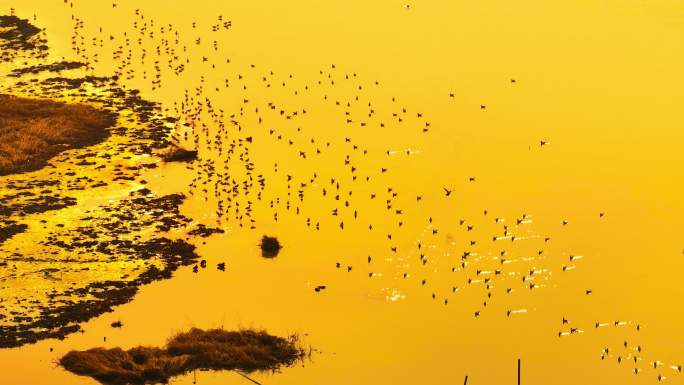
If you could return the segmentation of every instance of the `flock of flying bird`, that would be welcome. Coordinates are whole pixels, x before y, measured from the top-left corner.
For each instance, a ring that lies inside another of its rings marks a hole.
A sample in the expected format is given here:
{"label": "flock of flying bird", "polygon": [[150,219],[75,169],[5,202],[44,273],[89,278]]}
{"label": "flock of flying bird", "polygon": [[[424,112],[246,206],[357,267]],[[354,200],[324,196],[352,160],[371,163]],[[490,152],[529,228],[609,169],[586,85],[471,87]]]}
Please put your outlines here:
{"label": "flock of flying bird", "polygon": [[[472,315],[479,318],[499,298],[521,291],[532,292],[547,285],[554,272],[564,273],[576,268],[582,257],[577,255],[549,256],[545,248],[552,240],[530,230],[531,215],[522,214],[510,222],[483,209],[481,219],[458,218],[455,224],[439,222],[421,207],[425,200],[450,202],[459,192],[452,186],[440,186],[433,191],[405,191],[392,185],[402,173],[393,167],[399,157],[410,157],[420,152],[411,148],[384,148],[356,139],[370,132],[383,132],[379,137],[391,136],[400,131],[416,139],[431,133],[432,123],[421,113],[400,104],[397,99],[379,100],[374,96],[381,84],[331,65],[301,79],[293,74],[278,74],[271,70],[261,70],[255,64],[232,68],[230,58],[221,54],[219,33],[233,28],[230,20],[218,15],[208,31],[194,21],[189,30],[198,37],[186,39],[177,25],[157,23],[140,10],[136,10],[131,30],[122,34],[108,33],[101,26],[94,37],[86,37],[85,21],[75,16],[72,43],[75,54],[92,69],[109,53],[120,81],[148,84],[152,91],[163,90],[167,83],[188,84],[185,72],[199,74],[197,86],[184,89],[182,97],[164,112],[180,117],[173,138],[177,144],[199,150],[199,158],[186,166],[194,173],[188,192],[213,207],[216,224],[256,229],[265,212],[275,222],[298,217],[302,225],[316,231],[362,229],[387,243],[386,255],[368,256],[363,267],[339,260],[334,267],[347,274],[361,270],[372,279],[382,276],[381,269],[389,269],[392,277],[408,280],[421,273],[415,284],[428,289],[432,282],[428,275],[433,264],[447,262],[460,283],[428,291],[428,296],[447,306],[452,295],[465,290],[481,291],[482,297]],[[634,363],[634,373],[639,374],[642,348],[625,342],[622,351],[603,347],[601,358]],[[438,246],[436,240],[455,231],[453,225],[462,233],[464,245],[451,239],[448,247]],[[420,229],[418,239],[407,247],[399,232],[410,226]],[[558,337],[585,333],[563,318]],[[626,320],[606,323],[596,322],[594,329],[628,326]],[[486,221],[496,228],[493,233],[478,233],[475,224]],[[533,242],[534,253],[521,255],[519,242]],[[525,313],[528,309],[508,307],[504,311],[506,318]],[[405,270],[410,258],[424,271]],[[464,184],[477,183],[476,176],[464,176]],[[656,369],[667,366],[656,360],[649,365]],[[486,238],[491,245],[477,251]],[[681,373],[681,365],[670,365],[671,369]],[[539,140],[538,147],[548,146],[548,140]],[[327,286],[318,284],[314,291],[321,292]],[[486,112],[487,106],[482,104],[474,107]],[[585,289],[583,295],[592,295],[592,289]],[[658,381],[666,378],[658,372]],[[63,1],[73,8],[73,1]]]}

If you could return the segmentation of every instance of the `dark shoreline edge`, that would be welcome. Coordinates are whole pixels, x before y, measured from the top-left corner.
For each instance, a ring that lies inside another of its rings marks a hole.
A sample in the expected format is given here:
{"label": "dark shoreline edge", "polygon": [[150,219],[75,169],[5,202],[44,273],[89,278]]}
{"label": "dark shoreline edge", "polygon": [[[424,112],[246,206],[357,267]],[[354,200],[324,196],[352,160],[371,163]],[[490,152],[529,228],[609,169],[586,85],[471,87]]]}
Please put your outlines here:
{"label": "dark shoreline edge", "polygon": [[[161,232],[185,227],[191,221],[178,212],[185,197],[180,194],[157,197],[144,187],[121,200],[118,207],[97,207],[106,212],[124,213],[127,217],[108,214],[100,225],[106,230],[116,229],[108,239],[89,240],[97,231],[96,227],[81,226],[49,233],[51,238],[64,238],[69,241],[36,240],[41,244],[70,256],[57,264],[66,268],[79,263],[79,255],[88,255],[93,249],[113,258],[144,261],[146,269],[132,280],[94,282],[59,293],[50,293],[48,303],[37,305],[20,305],[26,315],[0,305],[0,348],[14,348],[49,338],[65,339],[67,335],[81,330],[80,324],[130,301],[141,286],[157,280],[169,278],[177,268],[194,263],[199,257],[195,252],[195,246],[181,239],[172,240],[160,234],[141,242],[132,242],[120,236],[135,231],[131,225],[151,227]],[[135,126],[119,122],[107,131],[109,136],[96,146],[109,146],[109,151],[97,154],[88,147],[77,150],[78,154],[65,171],[53,168],[48,179],[36,179],[28,173],[4,176],[3,187],[7,190],[17,192],[0,196],[0,251],[4,241],[23,231],[31,231],[22,218],[35,214],[58,210],[78,204],[78,200],[65,194],[73,190],[83,190],[113,183],[123,183],[136,180],[145,168],[156,167],[154,163],[141,163],[134,167],[109,166],[110,152],[153,155],[154,151],[168,146],[169,124],[175,122],[174,118],[164,117],[158,104],[141,98],[137,90],[125,90],[118,83],[117,76],[107,77],[82,76],[78,77],[49,77],[43,80],[24,77],[46,73],[59,72],[65,69],[60,63],[49,64],[14,69],[19,81],[0,91],[7,94],[39,96],[55,100],[64,100],[63,94],[72,91],[79,103],[86,103],[108,111],[116,118],[121,111],[131,111],[139,125]],[[22,55],[42,59],[47,56],[46,40],[39,38],[41,30],[24,20],[11,16],[0,16],[0,27],[11,24],[16,32],[0,34],[1,61],[11,61]],[[77,176],[77,170],[96,170],[103,167],[116,175],[113,181],[83,180]],[[17,261],[31,262],[35,257],[14,251],[0,257],[0,267],[8,269]],[[111,96],[89,95],[82,86],[87,85],[104,91]],[[132,220],[141,211],[154,210],[156,218]],[[117,145],[109,144],[114,137],[126,139]],[[154,265],[153,258],[162,266]],[[44,189],[39,193],[33,193],[38,189]]]}
{"label": "dark shoreline edge", "polygon": [[41,29],[31,24],[28,20],[19,18],[13,15],[0,15],[0,62],[14,60],[19,54],[23,53],[33,58],[43,58],[47,57],[48,51],[47,40],[41,36]]}

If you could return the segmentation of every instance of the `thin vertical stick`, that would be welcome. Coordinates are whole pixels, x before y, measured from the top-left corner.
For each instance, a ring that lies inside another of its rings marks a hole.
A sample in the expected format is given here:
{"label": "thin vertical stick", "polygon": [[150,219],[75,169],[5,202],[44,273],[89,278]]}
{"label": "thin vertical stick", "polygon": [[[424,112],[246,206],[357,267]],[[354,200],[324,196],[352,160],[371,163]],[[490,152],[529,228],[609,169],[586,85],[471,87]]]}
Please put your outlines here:
{"label": "thin vertical stick", "polygon": [[521,362],[520,358],[518,358],[517,365],[517,384],[520,385],[521,385]]}
{"label": "thin vertical stick", "polygon": [[467,385],[468,379],[468,375],[465,376],[464,385]]}

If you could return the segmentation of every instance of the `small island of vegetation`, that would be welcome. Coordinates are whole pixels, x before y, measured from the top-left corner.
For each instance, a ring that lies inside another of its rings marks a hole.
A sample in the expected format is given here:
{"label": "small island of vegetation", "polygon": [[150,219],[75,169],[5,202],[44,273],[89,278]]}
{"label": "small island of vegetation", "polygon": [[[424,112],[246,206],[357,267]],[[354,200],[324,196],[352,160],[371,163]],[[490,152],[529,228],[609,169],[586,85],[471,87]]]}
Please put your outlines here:
{"label": "small island of vegetation", "polygon": [[141,384],[166,383],[172,377],[196,370],[234,370],[247,373],[262,370],[276,370],[281,367],[291,365],[305,357],[305,351],[298,346],[297,336],[286,338],[271,335],[263,331],[248,330],[228,331],[221,329],[203,330],[193,328],[187,332],[179,333],[170,339],[165,348],[151,347],[136,347],[128,350],[97,348],[84,351],[71,351],[60,359],[59,364],[67,370],[80,375],[91,377],[104,384]]}
{"label": "small island of vegetation", "polygon": [[91,145],[99,142],[107,137],[106,128],[112,126],[116,120],[112,113],[82,104],[70,104],[44,99],[33,99],[0,94],[0,175],[31,171],[44,167],[49,159],[63,150]]}

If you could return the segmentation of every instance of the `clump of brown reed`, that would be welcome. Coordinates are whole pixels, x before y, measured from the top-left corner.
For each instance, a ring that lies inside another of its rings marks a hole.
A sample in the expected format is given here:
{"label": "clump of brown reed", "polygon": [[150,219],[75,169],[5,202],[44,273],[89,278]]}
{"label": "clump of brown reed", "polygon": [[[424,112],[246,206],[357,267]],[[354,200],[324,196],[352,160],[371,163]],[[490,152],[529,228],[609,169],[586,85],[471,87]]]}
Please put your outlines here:
{"label": "clump of brown reed", "polygon": [[36,170],[44,166],[51,157],[66,149],[92,145],[107,137],[106,128],[114,124],[116,118],[110,113],[84,104],[68,104],[50,100],[32,99],[0,94],[0,175]]}
{"label": "clump of brown reed", "polygon": [[182,148],[176,145],[172,145],[162,151],[161,156],[162,159],[167,162],[189,162],[194,160],[197,158],[198,152],[197,150],[190,150]]}
{"label": "clump of brown reed", "polygon": [[193,328],[189,331],[177,334],[169,340],[165,348],[147,347],[137,347],[129,350],[96,348],[84,351],[71,351],[60,359],[59,364],[66,369],[76,374],[91,377],[104,384],[112,385],[166,383],[172,377],[196,370],[238,370],[244,372],[275,370],[283,366],[291,365],[304,357],[305,353],[299,345],[296,335],[286,338],[271,335],[263,331],[248,330],[228,331],[221,329],[202,330]]}
{"label": "clump of brown reed", "polygon": [[277,256],[282,247],[282,246],[276,237],[272,237],[270,236],[264,235],[261,240],[260,246],[262,251],[262,257],[267,258],[273,258]]}

